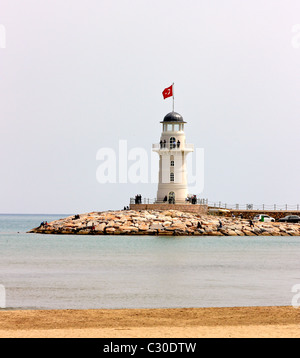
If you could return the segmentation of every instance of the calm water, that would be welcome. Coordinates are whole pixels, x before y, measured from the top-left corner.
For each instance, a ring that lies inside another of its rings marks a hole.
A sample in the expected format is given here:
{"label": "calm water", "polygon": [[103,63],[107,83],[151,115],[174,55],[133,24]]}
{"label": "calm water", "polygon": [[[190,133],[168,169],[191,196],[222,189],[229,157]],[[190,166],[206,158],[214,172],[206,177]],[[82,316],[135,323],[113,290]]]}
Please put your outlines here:
{"label": "calm water", "polygon": [[6,307],[12,309],[54,309],[72,308],[76,309],[97,308],[217,307],[234,306],[281,305],[291,305],[292,296],[291,287],[300,283],[300,237],[181,237],[93,236],[69,236],[26,234],[27,230],[37,226],[44,220],[52,221],[62,216],[16,215],[0,215],[0,283],[6,287]]}

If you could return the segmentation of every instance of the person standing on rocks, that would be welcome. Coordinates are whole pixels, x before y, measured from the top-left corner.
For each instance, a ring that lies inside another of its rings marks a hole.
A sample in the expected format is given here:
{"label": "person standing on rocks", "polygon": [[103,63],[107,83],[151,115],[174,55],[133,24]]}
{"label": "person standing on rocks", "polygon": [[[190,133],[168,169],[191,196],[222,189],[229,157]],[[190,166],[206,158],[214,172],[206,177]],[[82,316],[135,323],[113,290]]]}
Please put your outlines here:
{"label": "person standing on rocks", "polygon": [[252,220],[250,218],[249,222],[250,228],[254,227],[254,224]]}
{"label": "person standing on rocks", "polygon": [[221,220],[219,218],[219,224],[218,229],[219,231],[222,227],[223,226]]}

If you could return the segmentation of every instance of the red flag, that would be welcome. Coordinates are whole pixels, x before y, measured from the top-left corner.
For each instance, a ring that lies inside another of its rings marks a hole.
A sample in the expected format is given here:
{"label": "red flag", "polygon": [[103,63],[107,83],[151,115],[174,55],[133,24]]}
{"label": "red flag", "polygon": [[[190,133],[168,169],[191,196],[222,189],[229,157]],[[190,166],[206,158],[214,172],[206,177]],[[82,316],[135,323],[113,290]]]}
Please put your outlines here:
{"label": "red flag", "polygon": [[165,100],[167,98],[173,96],[173,85],[172,85],[169,87],[164,89],[164,91],[162,93]]}

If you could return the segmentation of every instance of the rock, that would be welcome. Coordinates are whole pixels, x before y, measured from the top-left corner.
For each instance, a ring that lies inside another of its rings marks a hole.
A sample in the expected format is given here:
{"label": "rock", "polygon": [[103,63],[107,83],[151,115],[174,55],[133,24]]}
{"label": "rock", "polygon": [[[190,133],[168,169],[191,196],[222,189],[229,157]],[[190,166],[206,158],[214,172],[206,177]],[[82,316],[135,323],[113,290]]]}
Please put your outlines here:
{"label": "rock", "polygon": [[194,225],[190,222],[192,221],[185,221],[185,225],[188,227],[190,227]]}
{"label": "rock", "polygon": [[153,215],[147,214],[149,215],[145,215],[145,217],[147,220],[156,219],[156,217],[157,216]]}
{"label": "rock", "polygon": [[141,217],[134,217],[134,220],[140,222],[147,222],[148,221],[147,218]]}
{"label": "rock", "polygon": [[108,228],[105,229],[106,234],[114,234],[116,230],[116,229],[112,227]]}
{"label": "rock", "polygon": [[194,231],[194,233],[199,232],[197,233],[205,234],[206,233],[205,229],[198,229]]}
{"label": "rock", "polygon": [[223,236],[223,234],[219,231],[209,231],[205,233],[205,235],[210,236]]}
{"label": "rock", "polygon": [[216,230],[221,233],[221,234],[225,236],[229,236],[228,231],[228,229],[223,228],[219,230]]}
{"label": "rock", "polygon": [[150,225],[150,230],[161,230],[163,229],[163,225],[160,223],[152,223],[154,224]]}
{"label": "rock", "polygon": [[167,216],[171,216],[172,218],[172,213],[169,211],[166,211],[162,212],[162,215]]}
{"label": "rock", "polygon": [[157,234],[157,230],[152,230],[150,229],[145,232],[150,235]]}
{"label": "rock", "polygon": [[138,230],[138,228],[134,226],[130,226],[122,225],[124,226],[120,226],[119,229],[122,232],[137,232]]}
{"label": "rock", "polygon": [[116,224],[114,220],[111,220],[107,222],[106,227],[107,228],[116,227]]}
{"label": "rock", "polygon": [[168,236],[173,236],[174,234],[174,232],[172,231],[162,230],[158,230],[159,235]]}
{"label": "rock", "polygon": [[163,223],[164,228],[165,227],[168,227],[173,224],[172,223],[171,221],[166,221],[164,222]]}
{"label": "rock", "polygon": [[243,229],[245,230],[242,230],[245,236],[255,236],[257,235],[253,232],[248,230]]}
{"label": "rock", "polygon": [[[76,233],[79,235],[86,235],[90,234],[90,230],[84,229],[82,230],[80,230]],[[62,234],[64,233],[62,232],[61,232]]]}
{"label": "rock", "polygon": [[108,213],[105,215],[105,219],[108,220],[115,220],[115,215]]}
{"label": "rock", "polygon": [[104,232],[105,228],[106,228],[106,224],[105,223],[101,223],[101,224],[95,226],[95,230],[100,232]]}
{"label": "rock", "polygon": [[138,230],[145,231],[149,229],[149,224],[148,224],[142,223],[144,224],[139,224],[138,228],[140,229]]}
{"label": "rock", "polygon": [[237,236],[238,234],[237,235],[236,231],[229,229],[227,230],[228,236]]}

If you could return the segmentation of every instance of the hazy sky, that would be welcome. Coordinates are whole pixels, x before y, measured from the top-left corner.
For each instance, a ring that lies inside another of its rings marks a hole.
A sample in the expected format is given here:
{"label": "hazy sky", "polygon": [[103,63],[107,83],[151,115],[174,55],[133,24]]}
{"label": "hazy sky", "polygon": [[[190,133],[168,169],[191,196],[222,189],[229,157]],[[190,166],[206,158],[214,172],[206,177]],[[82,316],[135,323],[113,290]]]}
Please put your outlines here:
{"label": "hazy sky", "polygon": [[175,82],[175,110],[185,118],[187,142],[204,149],[205,160],[204,173],[205,183],[203,193],[194,193],[209,200],[231,203],[300,204],[300,181],[299,148],[300,120],[300,31],[296,25],[300,24],[300,0],[181,0],[0,0],[0,22],[6,33],[6,47],[0,50],[0,213],[81,213],[95,210],[120,209],[129,204],[129,198],[138,193],[151,198],[156,197],[157,185],[153,183],[101,184],[96,180],[96,172],[100,162],[95,159],[98,150],[105,147],[110,148],[118,155],[119,140],[127,140],[128,149],[143,148],[150,154],[152,143],[158,143],[161,131],[160,121],[172,108],[172,99],[163,100],[162,90]]}

